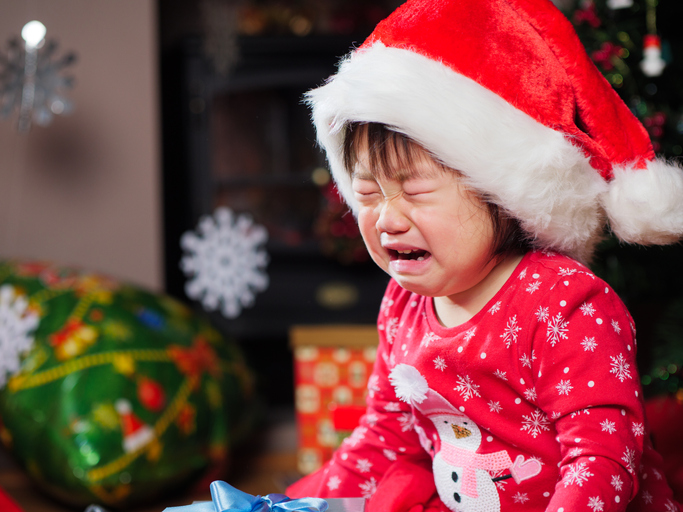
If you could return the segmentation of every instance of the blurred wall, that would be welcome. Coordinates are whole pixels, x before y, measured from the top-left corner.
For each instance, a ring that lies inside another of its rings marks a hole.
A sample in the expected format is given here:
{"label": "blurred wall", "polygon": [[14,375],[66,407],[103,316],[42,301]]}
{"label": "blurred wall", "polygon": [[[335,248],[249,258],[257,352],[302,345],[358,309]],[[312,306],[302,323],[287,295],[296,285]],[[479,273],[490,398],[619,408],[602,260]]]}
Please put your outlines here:
{"label": "blurred wall", "polygon": [[149,0],[0,0],[0,52],[6,55],[8,38],[18,35],[26,22],[36,18],[46,25],[49,37],[59,41],[59,56],[72,49],[78,54],[78,62],[67,70],[76,77],[76,86],[67,94],[75,103],[75,111],[69,116],[57,116],[49,127],[34,126],[29,134],[16,134],[16,116],[0,122],[0,257],[14,257],[46,259],[99,271],[158,290],[162,288],[161,192],[157,70],[156,1]]}

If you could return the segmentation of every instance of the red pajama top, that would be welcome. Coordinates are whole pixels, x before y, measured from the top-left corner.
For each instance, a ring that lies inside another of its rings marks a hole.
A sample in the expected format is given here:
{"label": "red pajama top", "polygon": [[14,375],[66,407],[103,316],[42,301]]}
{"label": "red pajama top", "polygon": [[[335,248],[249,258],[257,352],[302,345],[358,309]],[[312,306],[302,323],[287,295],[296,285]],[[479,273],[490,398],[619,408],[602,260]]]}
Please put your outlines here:
{"label": "red pajama top", "polygon": [[[622,302],[610,287],[578,262],[554,253],[533,252],[526,255],[500,291],[468,323],[445,329],[436,318],[432,299],[406,291],[392,280],[383,299],[378,320],[380,339],[377,362],[368,384],[367,412],[356,429],[324,467],[288,489],[293,496],[370,497],[383,485],[390,486],[382,477],[399,462],[406,459],[433,472],[442,510],[494,512],[514,510],[564,512],[652,511],[671,512],[680,510],[659,468],[660,456],[651,448],[636,363],[635,325]],[[415,386],[416,400],[406,402],[397,397],[398,372],[410,394]],[[418,492],[409,486],[400,492]]]}

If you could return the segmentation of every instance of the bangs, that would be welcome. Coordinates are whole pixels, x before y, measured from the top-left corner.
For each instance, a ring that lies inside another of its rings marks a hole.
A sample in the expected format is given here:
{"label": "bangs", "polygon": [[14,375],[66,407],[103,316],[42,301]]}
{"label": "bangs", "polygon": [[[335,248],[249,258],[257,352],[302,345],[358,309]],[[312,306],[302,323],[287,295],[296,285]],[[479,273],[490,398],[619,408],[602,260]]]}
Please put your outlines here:
{"label": "bangs", "polygon": [[[380,177],[400,181],[404,181],[411,178],[427,177],[427,173],[423,170],[425,166],[415,164],[426,156],[432,159],[441,170],[459,173],[447,167],[411,138],[380,123],[350,123],[346,128],[343,151],[344,166],[348,173],[353,176],[356,166],[360,163],[366,164],[373,177]],[[361,158],[367,157],[367,162],[361,162]]]}

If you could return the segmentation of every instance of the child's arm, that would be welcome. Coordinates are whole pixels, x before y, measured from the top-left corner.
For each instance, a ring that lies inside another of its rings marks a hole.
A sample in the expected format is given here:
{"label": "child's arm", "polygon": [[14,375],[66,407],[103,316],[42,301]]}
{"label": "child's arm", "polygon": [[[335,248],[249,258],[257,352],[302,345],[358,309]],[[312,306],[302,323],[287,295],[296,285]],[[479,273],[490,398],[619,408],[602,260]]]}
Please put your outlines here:
{"label": "child's arm", "polygon": [[[431,469],[431,459],[421,446],[413,425],[411,409],[409,405],[397,399],[393,387],[388,380],[392,349],[397,342],[389,343],[386,338],[382,311],[378,322],[380,342],[374,369],[368,383],[367,412],[361,419],[360,424],[335,453],[332,460],[319,470],[296,483],[287,490],[287,496],[343,497],[372,496],[387,471],[400,461],[404,461]],[[400,300],[401,289],[392,281],[387,290],[383,304]]]}
{"label": "child's arm", "polygon": [[[557,484],[547,511],[569,510],[623,511],[631,500],[644,501],[640,505],[653,503],[656,510],[669,510],[666,505],[671,503],[671,492],[652,462],[657,456],[649,444],[641,390],[636,365],[636,342],[632,319],[616,294],[601,281],[585,276],[576,276],[550,292],[551,298],[548,303],[557,305],[551,322],[538,328],[534,342],[537,359],[534,369],[538,394],[538,404],[549,417],[554,419],[561,451],[561,479]],[[553,329],[559,329],[567,336],[551,337],[547,334]],[[572,293],[570,287],[590,291],[586,293]]]}

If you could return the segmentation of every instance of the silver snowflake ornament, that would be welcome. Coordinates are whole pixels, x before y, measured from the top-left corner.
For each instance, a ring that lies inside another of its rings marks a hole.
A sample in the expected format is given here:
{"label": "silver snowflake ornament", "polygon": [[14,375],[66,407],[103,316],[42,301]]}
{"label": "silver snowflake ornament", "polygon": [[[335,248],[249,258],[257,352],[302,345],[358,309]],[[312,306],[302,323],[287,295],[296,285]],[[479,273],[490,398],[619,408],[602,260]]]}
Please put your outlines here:
{"label": "silver snowflake ornament", "polygon": [[249,216],[243,214],[236,216],[229,208],[221,207],[216,210],[213,216],[202,217],[196,230],[184,233],[181,239],[181,246],[185,252],[181,262],[181,269],[189,278],[184,289],[190,298],[201,301],[205,309],[209,311],[220,309],[221,313],[228,318],[236,318],[244,308],[253,305],[256,293],[266,289],[270,281],[264,269],[268,262],[268,256],[263,247],[268,237],[266,229],[262,226],[255,224]]}
{"label": "silver snowflake ornament", "polygon": [[28,302],[25,296],[17,293],[14,287],[6,284],[0,287],[0,389],[4,387],[7,381],[7,376],[17,373],[20,368],[20,356],[32,348],[34,339],[32,334],[39,322],[39,315],[28,308]]}
{"label": "silver snowflake ornament", "polygon": [[29,130],[32,122],[42,126],[48,125],[56,114],[69,114],[73,109],[73,102],[66,97],[65,92],[73,87],[74,81],[72,76],[64,74],[64,69],[72,65],[76,60],[76,53],[70,52],[60,57],[56,56],[58,45],[54,40],[42,41],[38,44],[31,44],[16,37],[9,41],[7,55],[0,55],[0,118],[9,118],[14,111],[19,111],[18,131],[25,132]]}

